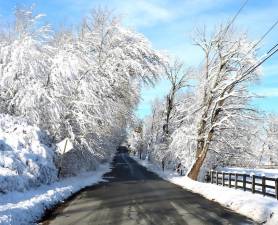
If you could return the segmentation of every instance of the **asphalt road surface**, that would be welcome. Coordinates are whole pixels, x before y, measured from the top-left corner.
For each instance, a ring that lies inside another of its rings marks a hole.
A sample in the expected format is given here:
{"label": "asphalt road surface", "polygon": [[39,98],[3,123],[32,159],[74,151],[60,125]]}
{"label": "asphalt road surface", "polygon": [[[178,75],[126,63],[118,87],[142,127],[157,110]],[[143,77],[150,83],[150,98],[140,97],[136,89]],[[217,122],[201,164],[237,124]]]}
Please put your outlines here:
{"label": "asphalt road surface", "polygon": [[107,181],[93,186],[82,191],[72,198],[48,214],[41,224],[46,225],[125,225],[172,225],[176,224],[185,225],[201,225],[256,224],[249,219],[217,204],[217,203],[210,201],[199,195],[183,189],[169,182],[163,180],[153,173],[148,171],[127,155],[125,147],[120,147],[117,155],[116,155],[112,164],[113,170],[103,176]]}

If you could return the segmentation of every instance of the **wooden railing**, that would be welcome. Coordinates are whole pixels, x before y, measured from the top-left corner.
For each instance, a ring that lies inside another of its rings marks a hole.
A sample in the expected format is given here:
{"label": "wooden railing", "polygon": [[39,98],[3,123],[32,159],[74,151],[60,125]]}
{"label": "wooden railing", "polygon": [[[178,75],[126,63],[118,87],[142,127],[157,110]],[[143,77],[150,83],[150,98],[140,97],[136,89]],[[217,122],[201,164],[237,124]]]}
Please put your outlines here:
{"label": "wooden railing", "polygon": [[245,191],[251,191],[252,193],[256,193],[260,194],[264,196],[268,196],[276,198],[278,201],[278,178],[274,178],[263,176],[251,175],[247,174],[233,173],[222,172],[212,170],[208,171],[207,170],[206,179],[205,177],[206,182],[209,182],[213,184],[219,185],[226,186],[230,188],[241,189]]}

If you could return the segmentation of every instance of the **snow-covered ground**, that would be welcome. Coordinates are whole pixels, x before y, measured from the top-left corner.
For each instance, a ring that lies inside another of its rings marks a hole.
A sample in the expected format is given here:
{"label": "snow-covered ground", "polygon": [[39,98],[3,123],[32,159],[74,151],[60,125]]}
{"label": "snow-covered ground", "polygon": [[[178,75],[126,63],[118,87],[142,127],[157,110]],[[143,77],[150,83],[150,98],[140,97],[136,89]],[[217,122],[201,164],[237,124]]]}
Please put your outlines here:
{"label": "snow-covered ground", "polygon": [[240,173],[253,174],[259,176],[264,176],[268,177],[277,178],[278,176],[278,169],[250,169],[246,168],[232,167],[227,167],[223,168],[219,167],[221,168],[217,168],[217,170],[222,172]]}
{"label": "snow-covered ground", "polygon": [[[235,174],[235,173],[240,174],[244,174],[260,176],[255,178],[255,182],[261,184],[262,184],[262,179],[258,177],[266,176],[264,177],[274,178],[278,178],[278,170],[276,169],[252,169],[236,167],[220,167],[216,169],[216,170],[220,172],[223,172]],[[267,186],[268,185],[274,187],[275,187],[275,181],[267,180],[265,181]],[[275,195],[275,189],[266,187],[266,192]],[[262,191],[262,187],[257,185],[256,185],[255,189],[259,191]],[[252,187],[251,183],[247,183],[246,186],[246,187],[251,189]],[[250,182],[252,182],[252,178],[251,177],[247,177],[246,180]],[[240,176],[239,175],[238,180],[242,180],[243,178],[244,177]],[[234,181],[232,181],[231,184],[234,185]]]}
{"label": "snow-covered ground", "polygon": [[60,202],[72,195],[74,193],[87,186],[103,181],[102,175],[110,170],[109,164],[101,164],[96,171],[91,172],[82,174],[77,177],[67,178],[49,185],[43,185],[38,188],[30,190],[26,192],[11,192],[4,195],[0,195],[0,225],[28,225],[35,224],[39,220],[46,210],[52,207],[59,202]]}
{"label": "snow-covered ground", "polygon": [[25,191],[31,188],[36,187],[42,184],[49,184],[57,180],[57,170],[54,163],[54,150],[47,134],[36,126],[28,124],[26,120],[20,117],[13,117],[8,115],[0,114],[0,194],[7,193],[13,191]]}
{"label": "snow-covered ground", "polygon": [[55,147],[51,142],[46,132],[36,126],[29,124],[23,117],[13,117],[8,115],[0,114],[0,225],[25,225],[34,224],[42,216],[46,209],[48,209],[67,198],[84,187],[94,184],[102,180],[102,175],[109,171],[109,164],[100,165],[96,171],[84,173],[75,177],[63,179],[58,181],[57,176],[57,169],[54,162],[55,152]]}
{"label": "snow-covered ground", "polygon": [[198,182],[191,179],[185,176],[180,176],[174,171],[170,170],[166,170],[163,172],[159,166],[153,164],[147,160],[141,160],[134,156],[134,159],[151,171],[157,174],[164,179],[183,187],[184,188],[200,194],[210,200],[218,202],[224,206],[229,208],[258,222],[263,223],[269,225],[278,225],[278,201],[275,199],[267,197],[264,197],[260,195],[233,189],[226,187],[218,186],[214,184],[204,183]]}

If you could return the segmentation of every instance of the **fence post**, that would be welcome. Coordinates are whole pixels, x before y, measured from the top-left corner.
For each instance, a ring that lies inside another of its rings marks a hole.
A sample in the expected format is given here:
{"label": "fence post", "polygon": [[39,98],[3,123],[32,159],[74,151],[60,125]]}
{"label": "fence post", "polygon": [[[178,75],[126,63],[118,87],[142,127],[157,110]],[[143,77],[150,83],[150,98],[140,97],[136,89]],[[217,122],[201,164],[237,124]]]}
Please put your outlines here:
{"label": "fence post", "polygon": [[265,197],[266,190],[265,183],[265,176],[262,176],[262,192]]}
{"label": "fence post", "polygon": [[275,192],[276,198],[278,201],[278,178],[276,178],[275,181]]}
{"label": "fence post", "polygon": [[252,193],[255,193],[255,175],[252,175]]}
{"label": "fence post", "polygon": [[[262,187],[261,191],[262,192],[258,191],[257,192],[262,194],[264,196],[268,195],[267,190],[267,183],[268,177],[262,176],[257,176],[254,174],[250,175],[241,173],[240,174],[236,173],[225,173],[224,171],[220,172],[212,170],[206,172],[208,178],[209,176],[211,180],[207,182],[211,182],[211,184],[216,183],[216,185],[229,186],[230,189],[233,186],[232,183],[233,180],[235,184],[234,185],[235,189],[241,188],[245,191],[249,190],[249,185],[246,185],[250,183],[249,178],[250,176],[251,182],[251,189],[252,193],[256,193],[256,182],[256,178],[262,180],[260,185]],[[278,200],[278,178],[277,178],[273,181],[275,181],[275,186],[269,185],[273,188],[275,188],[275,193],[274,197]],[[228,180],[227,178],[228,183],[229,184],[225,183],[226,175],[228,175]],[[242,185],[238,186],[238,183],[241,183],[242,181]],[[215,182],[214,179],[214,174],[216,174],[215,178],[216,180]],[[232,178],[232,176],[236,176],[235,177],[234,181]],[[219,175],[220,173],[222,176],[221,178]],[[242,175],[242,179],[241,181],[241,177]],[[221,180],[220,182],[218,181]]]}
{"label": "fence post", "polygon": [[246,191],[246,174],[243,174],[243,190]]}
{"label": "fence post", "polygon": [[235,173],[235,189],[237,189],[237,187],[238,175],[239,174]]}

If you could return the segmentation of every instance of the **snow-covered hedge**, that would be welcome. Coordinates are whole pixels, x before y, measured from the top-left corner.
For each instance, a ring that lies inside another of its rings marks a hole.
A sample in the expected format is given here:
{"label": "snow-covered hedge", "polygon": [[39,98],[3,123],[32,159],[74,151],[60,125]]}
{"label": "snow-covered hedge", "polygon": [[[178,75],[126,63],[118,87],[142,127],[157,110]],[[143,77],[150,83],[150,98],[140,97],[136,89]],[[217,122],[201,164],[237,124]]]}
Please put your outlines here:
{"label": "snow-covered hedge", "polygon": [[54,163],[54,150],[51,146],[51,143],[47,134],[36,126],[29,125],[23,118],[15,118],[8,115],[0,114],[0,193],[6,193],[12,191],[24,191],[32,187],[38,186],[41,184],[46,184],[51,183],[57,179],[57,170]]}

